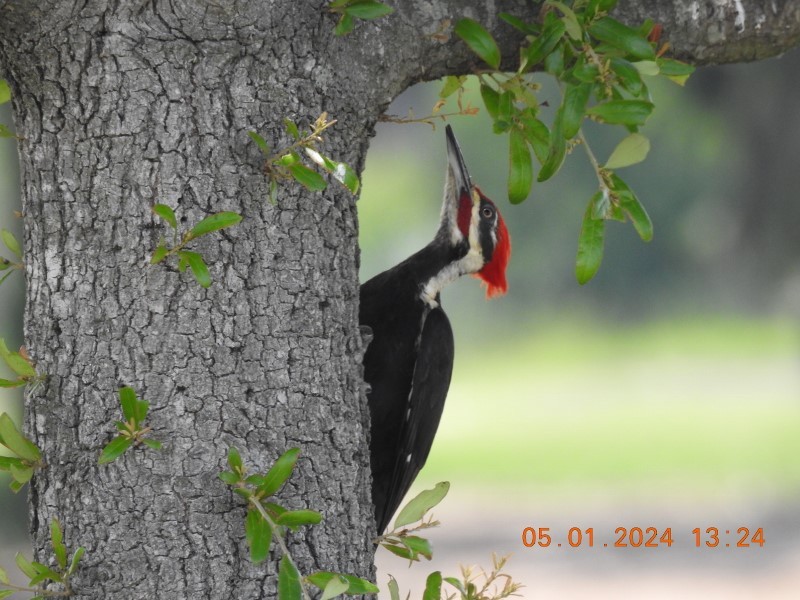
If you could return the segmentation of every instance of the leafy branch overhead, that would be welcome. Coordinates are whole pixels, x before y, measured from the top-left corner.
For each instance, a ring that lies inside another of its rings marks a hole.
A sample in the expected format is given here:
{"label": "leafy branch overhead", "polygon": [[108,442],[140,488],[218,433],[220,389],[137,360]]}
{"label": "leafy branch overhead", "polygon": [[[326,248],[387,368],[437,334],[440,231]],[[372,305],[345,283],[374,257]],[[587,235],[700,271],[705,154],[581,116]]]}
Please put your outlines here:
{"label": "leafy branch overhead", "polygon": [[162,446],[161,442],[147,437],[151,430],[150,426],[143,426],[149,410],[149,405],[147,401],[138,399],[134,390],[130,387],[122,387],[119,392],[119,399],[125,421],[117,421],[115,424],[119,432],[118,436],[111,440],[102,450],[98,463],[105,464],[114,461],[131,447],[141,444],[155,450],[160,450]]}
{"label": "leafy branch overhead", "polygon": [[291,475],[300,452],[299,448],[292,448],[279,457],[265,475],[258,474],[248,475],[238,450],[232,447],[228,451],[227,462],[230,470],[221,472],[219,476],[222,481],[233,488],[234,492],[246,500],[248,507],[245,523],[245,536],[250,549],[251,560],[256,564],[265,560],[269,555],[273,540],[277,543],[281,553],[278,575],[278,600],[310,600],[309,585],[316,586],[323,591],[322,598],[329,599],[343,594],[358,595],[378,593],[378,588],[370,582],[354,576],[328,572],[317,572],[305,577],[301,576],[285,542],[287,530],[295,531],[301,526],[314,525],[321,522],[322,516],[319,512],[308,509],[289,510],[268,499],[278,492]]}
{"label": "leafy branch overhead", "polygon": [[[18,586],[11,584],[7,572],[0,566],[0,600],[9,597],[17,592],[32,593],[36,595],[30,600],[41,600],[48,597],[65,597],[74,595],[70,585],[70,579],[77,570],[79,563],[85,552],[85,548],[79,546],[68,560],[67,549],[63,541],[63,534],[59,521],[55,519],[50,524],[51,543],[55,559],[55,565],[51,566],[35,561],[28,561],[22,554],[18,553],[15,560],[18,569],[31,580],[27,587]],[[58,585],[60,589],[51,589],[50,584]],[[46,589],[38,586],[42,584],[49,585]]]}
{"label": "leafy branch overhead", "polygon": [[[462,19],[455,25],[455,32],[489,68],[477,70],[481,96],[496,133],[509,133],[509,162],[508,195],[511,203],[520,203],[529,197],[535,179],[541,183],[555,175],[572,149],[582,145],[597,175],[598,191],[589,201],[583,221],[576,264],[576,277],[581,284],[589,281],[599,269],[603,251],[606,220],[631,221],[642,239],[648,242],[652,237],[652,225],[647,213],[630,187],[614,171],[638,163],[647,156],[651,144],[639,131],[655,108],[647,85],[647,77],[662,75],[682,85],[694,70],[692,66],[664,56],[670,44],[659,45],[661,28],[649,20],[637,28],[632,28],[607,15],[617,0],[576,0],[570,4],[547,0],[534,20],[526,20],[503,12],[499,17],[525,35],[517,69],[511,73],[500,72],[501,55],[495,40],[481,24],[470,19]],[[597,161],[581,128],[585,119],[604,124],[621,126],[627,133],[605,162]],[[561,99],[548,126],[541,118],[544,106],[537,97],[540,86],[531,76],[536,71],[544,71],[555,78],[561,91]],[[464,77],[447,77],[440,97],[445,98],[464,84]]]}
{"label": "leafy branch overhead", "polygon": [[217,213],[203,219],[190,230],[179,237],[177,220],[172,208],[164,204],[155,204],[152,209],[154,213],[166,222],[173,231],[173,244],[171,248],[163,238],[154,251],[150,261],[151,264],[157,264],[171,256],[177,256],[179,272],[184,272],[188,266],[197,281],[202,287],[207,288],[211,285],[211,277],[207,266],[201,254],[184,249],[189,243],[204,235],[238,224],[242,219],[241,215],[234,212],[223,212]]}
{"label": "leafy branch overhead", "polygon": [[327,112],[317,118],[310,130],[301,134],[298,125],[288,118],[284,119],[285,130],[294,141],[290,145],[273,152],[263,137],[254,131],[248,132],[249,136],[258,145],[265,157],[264,171],[269,179],[269,198],[274,205],[277,201],[278,182],[293,179],[312,191],[320,191],[326,189],[327,183],[320,173],[307,165],[311,164],[334,177],[333,178],[354,194],[359,190],[360,182],[355,172],[347,163],[334,161],[321,153],[317,145],[323,141],[321,134],[337,122],[327,120]]}

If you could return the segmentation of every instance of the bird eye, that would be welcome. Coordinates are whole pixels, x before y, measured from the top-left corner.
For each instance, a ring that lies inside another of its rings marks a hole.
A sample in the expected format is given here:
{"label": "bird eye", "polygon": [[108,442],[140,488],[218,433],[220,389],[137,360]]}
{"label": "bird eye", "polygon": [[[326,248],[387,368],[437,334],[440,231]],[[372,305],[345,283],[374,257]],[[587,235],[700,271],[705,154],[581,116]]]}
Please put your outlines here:
{"label": "bird eye", "polygon": [[490,219],[494,216],[494,212],[492,208],[488,206],[484,206],[486,207],[483,207],[481,212],[482,216],[486,219]]}

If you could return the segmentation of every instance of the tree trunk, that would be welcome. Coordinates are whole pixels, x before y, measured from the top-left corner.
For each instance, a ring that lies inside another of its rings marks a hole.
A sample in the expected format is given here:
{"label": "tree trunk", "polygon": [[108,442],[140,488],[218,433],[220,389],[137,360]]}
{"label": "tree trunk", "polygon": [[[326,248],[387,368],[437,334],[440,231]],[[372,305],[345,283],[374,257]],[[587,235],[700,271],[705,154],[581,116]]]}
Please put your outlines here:
{"label": "tree trunk", "polygon": [[[357,223],[354,197],[334,183],[324,193],[310,192],[291,182],[281,186],[277,206],[269,204],[262,155],[246,134],[256,130],[275,147],[288,142],[280,123],[287,116],[307,125],[325,110],[339,121],[324,137],[327,152],[360,170],[376,120],[393,97],[415,81],[470,71],[475,59],[458,39],[442,42],[432,37],[444,20],[471,16],[493,30],[510,65],[518,39],[497,18],[493,2],[404,2],[391,17],[357,25],[354,35],[334,38],[335,17],[323,11],[325,2],[102,2],[0,2],[0,73],[12,85],[21,161],[27,279],[26,345],[46,383],[27,397],[27,432],[43,450],[48,464],[31,482],[31,528],[39,560],[48,560],[49,520],[60,518],[70,546],[84,545],[88,552],[74,581],[78,598],[274,598],[276,561],[251,566],[244,540],[244,506],[217,477],[229,446],[238,446],[248,464],[261,471],[290,446],[303,448],[297,472],[280,495],[287,506],[321,510],[324,523],[289,536],[303,574],[325,568],[371,578],[374,528],[369,492],[368,417],[361,385],[362,342],[357,327],[358,274]],[[798,40],[800,9],[790,1],[721,3],[764,12],[758,29],[748,16],[740,29],[735,12],[718,8],[699,20],[644,0],[626,2],[621,11],[635,19],[656,14],[681,56],[707,61],[739,60],[778,52]],[[206,290],[172,267],[147,264],[152,251],[167,229],[150,211],[156,202],[174,207],[185,229],[211,213],[232,209],[245,217],[239,226],[196,242],[209,263],[214,284]],[[101,447],[113,437],[120,414],[117,389],[128,384],[151,403],[152,436],[166,444],[162,452],[137,449],[104,467],[96,464]],[[710,21],[725,33],[724,54],[711,52]],[[526,2],[502,6],[521,15]]]}

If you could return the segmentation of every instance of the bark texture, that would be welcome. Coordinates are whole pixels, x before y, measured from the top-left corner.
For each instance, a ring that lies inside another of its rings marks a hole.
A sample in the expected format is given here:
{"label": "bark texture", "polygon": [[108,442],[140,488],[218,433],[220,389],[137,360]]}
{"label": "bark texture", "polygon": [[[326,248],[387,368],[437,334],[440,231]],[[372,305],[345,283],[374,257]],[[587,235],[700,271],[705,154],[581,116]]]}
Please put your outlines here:
{"label": "bark texture", "polygon": [[[253,567],[246,554],[243,506],[218,479],[228,445],[238,446],[248,463],[262,469],[290,446],[303,448],[298,470],[281,496],[289,507],[308,506],[324,513],[324,523],[290,537],[303,573],[325,568],[371,577],[374,527],[369,493],[368,416],[361,387],[362,344],[357,327],[358,259],[355,199],[333,183],[325,193],[309,193],[292,183],[282,187],[277,206],[269,205],[261,155],[246,133],[254,129],[275,145],[286,142],[280,124],[285,115],[306,124],[325,110],[340,121],[325,139],[328,153],[360,169],[376,121],[391,99],[413,82],[471,70],[475,60],[462,43],[431,38],[444,21],[469,16],[487,24],[499,39],[508,63],[516,56],[514,30],[497,20],[497,10],[523,13],[526,2],[399,1],[394,16],[358,25],[351,37],[333,37],[335,17],[322,11],[326,2],[260,1],[0,1],[0,73],[12,85],[22,171],[27,276],[26,341],[47,384],[27,396],[27,431],[43,449],[49,465],[31,482],[31,528],[40,559],[46,559],[49,519],[60,517],[70,546],[86,545],[85,563],[75,580],[78,598],[274,598],[276,562]],[[675,2],[628,1],[619,10],[629,21],[649,16],[662,23],[679,56],[703,62],[744,60],[781,52],[799,39],[800,9],[790,0]],[[234,210],[246,217],[241,225],[196,244],[210,263],[214,286],[204,291],[185,273],[146,262],[166,228],[149,210],[156,201],[172,205],[186,228],[212,212]],[[120,414],[116,389],[127,384],[152,403],[149,422],[165,451],[131,451],[110,466],[97,467],[98,452],[111,437]]]}

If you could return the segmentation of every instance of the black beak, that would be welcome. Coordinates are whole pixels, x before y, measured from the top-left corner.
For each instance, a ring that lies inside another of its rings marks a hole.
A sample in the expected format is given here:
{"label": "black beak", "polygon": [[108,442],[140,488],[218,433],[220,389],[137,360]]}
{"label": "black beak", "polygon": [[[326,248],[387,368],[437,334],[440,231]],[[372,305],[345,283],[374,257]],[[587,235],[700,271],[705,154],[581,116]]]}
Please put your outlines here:
{"label": "black beak", "polygon": [[449,170],[449,174],[452,179],[452,192],[456,199],[460,197],[465,192],[471,197],[472,184],[461,152],[452,129],[449,123],[446,127],[447,147]]}

